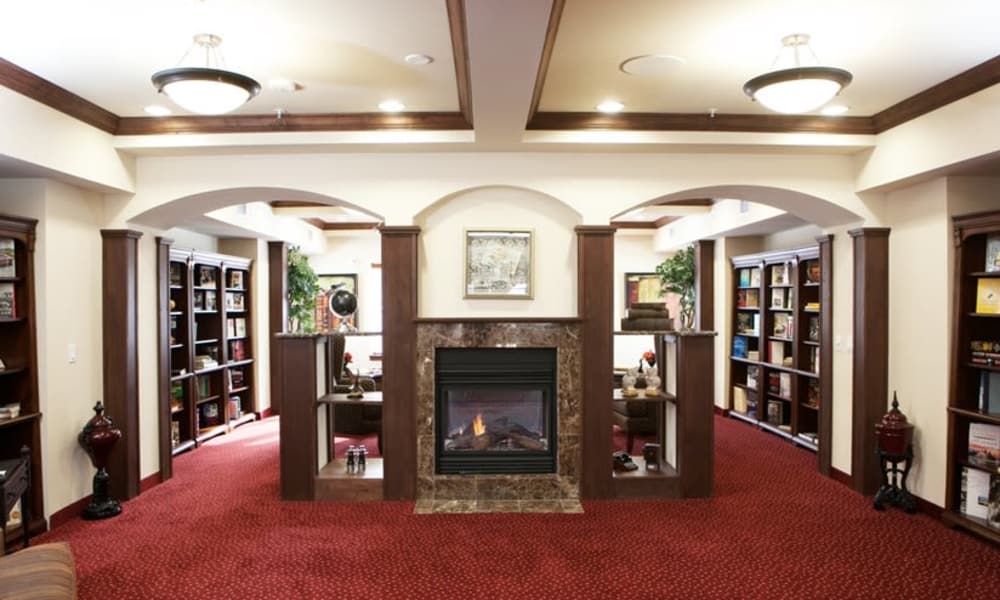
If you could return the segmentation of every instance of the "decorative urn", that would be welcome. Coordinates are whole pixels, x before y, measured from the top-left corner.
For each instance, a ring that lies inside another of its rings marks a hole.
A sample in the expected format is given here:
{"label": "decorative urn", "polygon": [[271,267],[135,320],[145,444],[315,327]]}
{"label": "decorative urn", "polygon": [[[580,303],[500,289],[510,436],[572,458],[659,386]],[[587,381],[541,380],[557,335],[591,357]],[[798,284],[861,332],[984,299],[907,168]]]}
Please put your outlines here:
{"label": "decorative urn", "polygon": [[107,469],[110,453],[122,436],[121,430],[114,426],[113,421],[104,414],[104,406],[99,400],[94,407],[95,415],[86,424],[78,437],[78,442],[87,453],[97,471],[93,479],[93,499],[83,512],[83,519],[101,519],[114,516],[120,513],[122,509],[119,501],[109,497],[109,476]]}
{"label": "decorative urn", "polygon": [[907,417],[898,409],[898,400],[894,391],[891,408],[875,426],[875,430],[880,448],[887,456],[904,456],[911,444],[914,426],[907,421]]}

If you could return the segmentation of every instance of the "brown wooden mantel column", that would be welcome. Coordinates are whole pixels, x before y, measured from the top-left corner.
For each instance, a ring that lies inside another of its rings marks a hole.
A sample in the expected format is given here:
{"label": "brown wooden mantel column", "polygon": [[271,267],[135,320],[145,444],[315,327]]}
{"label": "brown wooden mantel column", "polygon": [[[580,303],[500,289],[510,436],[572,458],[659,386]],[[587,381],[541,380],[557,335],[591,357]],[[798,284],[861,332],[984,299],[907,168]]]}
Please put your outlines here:
{"label": "brown wooden mantel column", "polygon": [[282,402],[281,367],[282,361],[281,352],[284,346],[274,342],[276,334],[285,332],[288,321],[287,282],[287,267],[288,243],[279,241],[268,242],[268,292],[269,338],[272,342],[270,346],[270,414],[280,414]]}
{"label": "brown wooden mantel column", "polygon": [[699,331],[714,331],[714,267],[715,245],[714,240],[698,240],[695,244],[695,278],[696,284],[695,329]]}
{"label": "brown wooden mantel column", "polygon": [[383,454],[383,491],[385,500],[414,500],[416,496],[417,452],[416,418],[416,329],[418,282],[418,243],[420,228],[413,226],[381,226],[383,334],[383,420],[382,424]]}
{"label": "brown wooden mantel column", "polygon": [[875,425],[885,413],[888,403],[888,302],[889,228],[861,228],[848,231],[854,245],[854,312],[852,466],[852,488],[865,495],[873,495],[881,484],[881,473],[876,453]]}
{"label": "brown wooden mantel column", "polygon": [[580,496],[585,499],[610,498],[614,496],[611,467],[612,443],[611,401],[613,393],[613,313],[614,237],[616,228],[608,226],[576,226],[578,254],[578,314],[582,322],[582,422]]}
{"label": "brown wooden mantel column", "polygon": [[140,494],[140,480],[138,386],[138,329],[137,316],[138,294],[138,241],[143,235],[135,230],[101,230],[102,240],[103,326],[103,401],[106,413],[122,432],[122,438],[111,452],[108,469],[110,476],[110,496],[124,500],[132,498]]}

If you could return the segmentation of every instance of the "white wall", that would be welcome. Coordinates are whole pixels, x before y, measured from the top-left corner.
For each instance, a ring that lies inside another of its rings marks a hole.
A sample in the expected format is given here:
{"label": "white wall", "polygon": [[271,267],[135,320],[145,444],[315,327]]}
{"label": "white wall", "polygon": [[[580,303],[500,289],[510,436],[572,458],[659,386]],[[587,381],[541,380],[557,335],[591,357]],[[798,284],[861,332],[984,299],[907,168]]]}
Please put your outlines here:
{"label": "white wall", "polygon": [[[418,313],[420,317],[544,317],[575,317],[577,313],[576,261],[577,253],[575,226],[580,224],[578,214],[557,200],[533,191],[507,187],[490,187],[462,192],[436,205],[421,217],[418,275]],[[533,299],[464,299],[465,242],[463,233],[467,228],[476,229],[516,228],[533,230],[532,267]]]}
{"label": "white wall", "polygon": [[[614,246],[614,312],[612,324],[616,331],[620,330],[620,319],[625,316],[625,295],[624,282],[626,273],[655,273],[656,266],[673,253],[657,252],[653,246],[653,230],[631,230],[626,229],[616,232]],[[615,335],[613,341],[613,365],[617,368],[626,368],[638,366],[640,358],[644,352],[655,348],[653,335]],[[679,325],[678,315],[671,315],[675,320],[675,327]]]}

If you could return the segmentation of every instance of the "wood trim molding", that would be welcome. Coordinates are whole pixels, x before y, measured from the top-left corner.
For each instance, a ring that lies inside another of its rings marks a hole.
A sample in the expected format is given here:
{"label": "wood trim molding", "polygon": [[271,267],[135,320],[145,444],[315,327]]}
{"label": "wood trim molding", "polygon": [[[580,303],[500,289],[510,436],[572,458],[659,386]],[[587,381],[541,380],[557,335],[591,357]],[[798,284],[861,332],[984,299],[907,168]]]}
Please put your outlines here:
{"label": "wood trim molding", "polygon": [[317,228],[323,231],[334,231],[363,230],[378,229],[381,224],[380,222],[327,222],[320,218],[305,218],[304,221]]}
{"label": "wood trim molding", "polygon": [[113,134],[118,130],[120,118],[107,110],[8,61],[0,58],[0,85],[103,131]]}
{"label": "wood trim molding", "polygon": [[815,238],[819,246],[820,276],[821,282],[819,302],[821,307],[820,318],[820,373],[824,374],[820,379],[820,395],[822,402],[818,415],[818,432],[821,443],[818,450],[818,471],[825,476],[830,476],[832,465],[832,451],[833,409],[832,405],[833,393],[833,271],[833,235],[826,235]]}
{"label": "wood trim molding", "polygon": [[622,113],[610,115],[586,112],[537,112],[525,127],[529,130],[604,130],[627,131],[717,131],[767,133],[803,132],[847,134],[875,134],[870,117],[840,117],[834,118],[819,116],[727,114],[717,114],[713,117],[707,114],[665,113]]}
{"label": "wood trim molding", "polygon": [[111,453],[109,464],[111,496],[124,500],[133,498],[140,493],[140,430],[138,396],[138,241],[142,234],[138,231],[105,229],[100,231],[102,236],[103,326],[103,399],[107,415],[115,421],[123,436]]}
{"label": "wood trim molding", "polygon": [[275,342],[275,335],[284,332],[288,321],[287,288],[287,265],[288,243],[279,241],[270,241],[268,245],[268,315],[269,319],[268,334],[271,341],[271,348],[269,360],[270,369],[270,408],[271,414],[280,414],[282,402],[282,387],[280,373],[282,361],[281,353],[282,345]]}
{"label": "wood trim molding", "polygon": [[470,66],[468,54],[468,35],[465,8],[465,0],[447,0],[447,9],[452,46],[453,58],[455,68],[459,110],[468,127],[472,127],[473,122],[471,87]]}
{"label": "wood trim molding", "polygon": [[159,412],[158,417],[158,444],[160,473],[163,480],[172,479],[172,463],[173,457],[171,440],[170,379],[170,319],[168,306],[170,301],[169,278],[169,270],[170,250],[174,240],[163,237],[155,238],[157,249],[156,259],[157,283],[157,316],[158,340],[157,344],[158,394],[157,408]]}
{"label": "wood trim molding", "polygon": [[612,224],[619,229],[631,229],[635,230],[644,229],[655,229],[659,227],[656,223],[649,221],[613,221]]}
{"label": "wood trim molding", "polygon": [[547,74],[559,27],[564,6],[566,0],[553,0],[548,22],[545,39],[537,73],[527,120],[528,124],[534,119],[537,112],[544,84],[547,78]]}
{"label": "wood trim molding", "polygon": [[695,311],[696,318],[695,323],[695,328],[700,331],[714,331],[714,279],[715,247],[714,240],[697,240],[695,244],[695,266],[696,288]]}
{"label": "wood trim molding", "polygon": [[885,413],[888,402],[888,314],[889,228],[861,228],[848,231],[854,245],[854,309],[853,332],[854,338],[852,395],[853,399],[852,422],[852,488],[864,495],[873,495],[881,483],[882,475],[876,451],[875,425]]}
{"label": "wood trim molding", "polygon": [[188,116],[166,117],[121,117],[116,135],[147,135],[189,133],[238,133],[395,130],[471,130],[471,125],[460,112],[417,112],[396,114],[376,113],[327,114],[285,114],[280,117],[273,115]]}
{"label": "wood trim molding", "polygon": [[387,500],[415,500],[417,491],[416,370],[416,319],[418,312],[418,269],[419,227],[389,227],[381,226],[383,317],[383,417],[382,430],[384,466],[383,477],[383,497]]}
{"label": "wood trim molding", "polygon": [[992,86],[1000,82],[1000,55],[997,56],[908,98],[871,116],[875,133],[880,133]]}
{"label": "wood trim molding", "polygon": [[586,499],[613,498],[615,493],[612,477],[610,456],[612,447],[612,418],[609,401],[613,392],[613,340],[614,240],[615,228],[603,226],[577,226],[578,310],[582,323],[580,334],[583,341],[581,354],[582,370],[582,421],[581,446],[580,497]]}

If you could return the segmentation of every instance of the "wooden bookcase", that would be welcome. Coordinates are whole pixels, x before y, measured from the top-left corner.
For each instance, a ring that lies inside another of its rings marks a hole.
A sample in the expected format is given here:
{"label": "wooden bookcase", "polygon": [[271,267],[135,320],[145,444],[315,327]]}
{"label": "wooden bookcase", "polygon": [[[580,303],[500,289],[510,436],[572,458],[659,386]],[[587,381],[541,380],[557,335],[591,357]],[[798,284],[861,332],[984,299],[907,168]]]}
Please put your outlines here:
{"label": "wooden bookcase", "polygon": [[994,248],[1000,247],[1000,211],[953,218],[955,255],[951,374],[948,410],[948,441],[946,506],[942,516],[946,522],[996,542],[1000,542],[1000,521],[990,527],[986,519],[964,513],[962,509],[963,472],[990,481],[994,490],[1000,486],[1000,469],[995,465],[985,464],[969,454],[970,426],[976,424],[1000,427],[1000,407],[989,403],[991,382],[1000,383],[1000,357],[990,356],[1000,352],[972,346],[974,342],[1000,343],[1000,300],[986,298],[990,290],[1000,290],[1000,258]]}
{"label": "wooden bookcase", "polygon": [[160,238],[160,268],[161,320],[161,378],[166,378],[166,385],[161,385],[162,403],[166,427],[161,426],[161,451],[174,455],[192,448],[239,425],[259,417],[254,386],[253,334],[251,324],[251,260],[246,258],[173,248],[169,241]]}
{"label": "wooden bookcase", "polygon": [[823,340],[830,339],[825,330],[829,320],[823,318],[823,297],[824,276],[819,246],[733,257],[733,290],[732,338],[730,348],[729,415],[781,436],[800,446],[816,451],[826,442],[821,433],[824,429],[821,413],[828,408],[824,402],[828,387],[823,385],[820,360],[824,351]]}
{"label": "wooden bookcase", "polygon": [[[45,530],[43,498],[40,422],[42,416],[39,407],[35,300],[34,251],[36,220],[4,215],[0,215],[0,344],[0,358],[5,366],[0,371],[0,405],[17,404],[20,408],[18,417],[0,420],[0,459],[13,459],[21,456],[21,448],[27,446],[30,452],[30,529],[33,534]],[[23,529],[18,528],[9,535],[0,537],[9,546],[19,544]]]}

